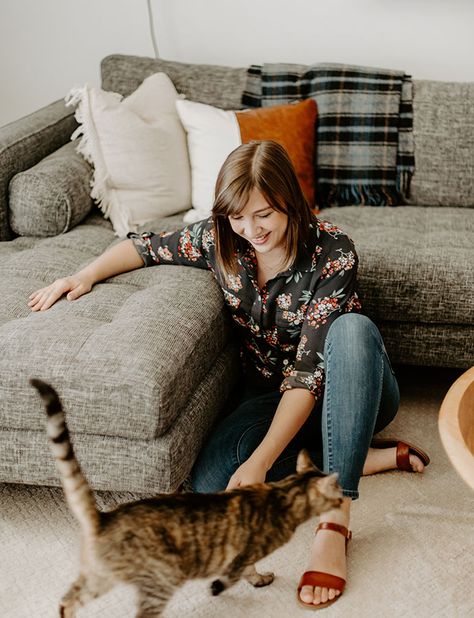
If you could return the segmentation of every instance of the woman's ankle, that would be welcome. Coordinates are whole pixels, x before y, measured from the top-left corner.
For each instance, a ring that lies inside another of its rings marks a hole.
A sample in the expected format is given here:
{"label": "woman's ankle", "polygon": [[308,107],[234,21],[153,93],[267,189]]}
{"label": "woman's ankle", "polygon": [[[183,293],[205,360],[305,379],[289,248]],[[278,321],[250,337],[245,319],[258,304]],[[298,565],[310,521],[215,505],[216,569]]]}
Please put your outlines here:
{"label": "woman's ankle", "polygon": [[320,522],[329,522],[336,523],[347,526],[350,520],[350,510],[352,499],[349,497],[344,497],[341,505],[339,508],[328,511],[320,515]]}

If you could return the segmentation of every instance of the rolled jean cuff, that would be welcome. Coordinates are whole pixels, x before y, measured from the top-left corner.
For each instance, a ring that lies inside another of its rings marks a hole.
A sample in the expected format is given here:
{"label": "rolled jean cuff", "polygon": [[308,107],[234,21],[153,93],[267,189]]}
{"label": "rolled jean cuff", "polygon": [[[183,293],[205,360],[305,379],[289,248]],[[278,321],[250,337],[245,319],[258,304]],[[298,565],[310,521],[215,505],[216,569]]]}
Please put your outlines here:
{"label": "rolled jean cuff", "polygon": [[351,500],[355,500],[359,498],[359,491],[357,490],[349,490],[343,489],[342,492],[344,497],[349,497],[353,499]]}

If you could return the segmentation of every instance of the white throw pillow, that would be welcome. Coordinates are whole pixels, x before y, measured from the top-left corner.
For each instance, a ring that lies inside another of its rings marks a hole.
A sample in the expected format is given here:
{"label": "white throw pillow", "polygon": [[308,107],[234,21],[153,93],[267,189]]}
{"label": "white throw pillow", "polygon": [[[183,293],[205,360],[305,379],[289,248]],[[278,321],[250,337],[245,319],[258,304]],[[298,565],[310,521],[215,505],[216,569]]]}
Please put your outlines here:
{"label": "white throw pillow", "polygon": [[220,168],[229,154],[241,144],[254,140],[273,140],[281,144],[286,150],[293,164],[302,189],[311,207],[315,205],[314,192],[315,169],[314,165],[315,131],[317,108],[314,100],[308,99],[300,102],[247,110],[226,111],[206,104],[178,99],[175,104],[178,114],[187,134],[189,156],[191,165],[192,185],[192,208],[184,217],[185,222],[194,222],[210,216],[214,198],[215,185]]}
{"label": "white throw pillow", "polygon": [[77,149],[94,167],[91,196],[97,201],[105,216],[110,219],[117,235],[124,236],[129,232],[136,232],[139,226],[155,218],[182,212],[191,206],[191,177],[185,132],[177,115],[175,103],[180,97],[168,76],[162,72],[148,77],[129,97],[122,99],[121,95],[88,86],[71,90],[66,99],[66,105],[77,105],[76,118],[80,124],[71,137],[72,141],[81,136]]}
{"label": "white throw pillow", "polygon": [[214,198],[215,183],[220,169],[227,156],[242,143],[239,126],[234,112],[224,110],[205,104],[183,100],[176,100],[176,109],[187,134],[189,156],[192,170],[192,208],[184,217],[184,221],[191,223],[210,216]]}

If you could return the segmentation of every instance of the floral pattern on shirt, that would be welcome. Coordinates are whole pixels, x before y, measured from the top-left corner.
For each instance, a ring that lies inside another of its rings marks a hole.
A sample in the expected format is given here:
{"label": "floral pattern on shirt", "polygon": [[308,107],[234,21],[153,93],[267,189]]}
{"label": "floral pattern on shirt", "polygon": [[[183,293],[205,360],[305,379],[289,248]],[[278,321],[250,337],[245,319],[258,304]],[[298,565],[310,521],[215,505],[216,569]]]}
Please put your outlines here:
{"label": "floral pattern on shirt", "polygon": [[178,244],[178,256],[186,258],[192,262],[195,262],[202,257],[202,253],[199,248],[199,244],[201,240],[199,234],[201,230],[199,225],[197,225],[192,228],[185,228],[180,236]]}
{"label": "floral pattern on shirt", "polygon": [[167,246],[165,245],[166,246],[158,247],[157,249],[157,253],[160,258],[164,261],[168,261],[172,262],[173,260],[173,255]]}
{"label": "floral pattern on shirt", "polygon": [[315,270],[319,260],[319,256],[322,254],[323,250],[322,246],[317,245],[316,246],[313,252],[312,259],[311,270],[313,271]]}
{"label": "floral pattern on shirt", "polygon": [[238,298],[233,294],[228,292],[227,290],[223,289],[224,296],[225,300],[229,306],[234,308],[238,308],[241,302],[239,298]]}
{"label": "floral pattern on shirt", "polygon": [[232,290],[236,292],[239,292],[242,288],[243,286],[240,275],[235,276],[233,275],[229,275],[228,280],[228,287]]}
{"label": "floral pattern on shirt", "polygon": [[349,270],[354,267],[355,257],[353,250],[346,253],[345,254],[342,250],[338,250],[340,254],[336,259],[328,259],[323,269],[322,273],[324,277],[331,277],[335,272],[339,272],[341,275],[343,270]]}
{"label": "floral pattern on shirt", "polygon": [[322,220],[318,220],[318,238],[322,231],[331,236],[332,238],[337,239],[341,236],[345,236],[344,232],[339,228],[335,225],[327,221]]}
{"label": "floral pattern on shirt", "polygon": [[307,312],[306,317],[308,324],[313,327],[318,328],[327,322],[327,318],[335,311],[341,312],[339,300],[345,298],[344,289],[333,291],[329,297],[312,301],[311,306]]}
{"label": "floral pattern on shirt", "polygon": [[304,334],[301,338],[297,348],[296,356],[296,360],[298,361],[302,360],[304,354],[305,355],[306,353],[306,355],[310,354],[310,350],[306,350],[305,347],[308,340],[308,337]]}
{"label": "floral pattern on shirt", "polygon": [[330,223],[313,217],[307,243],[300,247],[296,260],[290,268],[270,279],[261,289],[258,284],[256,254],[251,245],[245,245],[237,254],[237,273],[226,281],[218,274],[215,255],[215,236],[211,217],[172,233],[158,234],[129,234],[147,266],[162,263],[182,265],[211,270],[223,291],[225,302],[236,327],[240,332],[242,365],[250,383],[280,388],[281,392],[294,388],[306,388],[318,399],[322,396],[325,382],[324,357],[324,343],[329,328],[335,319],[344,313],[362,311],[357,292],[356,276],[358,261],[353,242],[342,230]]}
{"label": "floral pattern on shirt", "polygon": [[276,301],[278,306],[282,309],[288,310],[290,308],[292,299],[292,295],[291,293],[289,294],[281,294],[277,297]]}

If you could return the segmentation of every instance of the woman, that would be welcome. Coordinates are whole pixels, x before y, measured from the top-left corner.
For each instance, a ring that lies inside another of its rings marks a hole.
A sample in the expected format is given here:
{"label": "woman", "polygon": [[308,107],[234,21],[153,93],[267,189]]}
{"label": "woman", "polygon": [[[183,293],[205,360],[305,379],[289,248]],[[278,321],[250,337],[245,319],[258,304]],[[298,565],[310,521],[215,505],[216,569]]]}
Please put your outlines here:
{"label": "woman", "polygon": [[245,143],[230,154],[218,175],[211,218],[170,234],[131,234],[129,239],[114,246],[77,274],[57,281],[31,295],[29,305],[34,311],[47,309],[65,293],[70,301],[90,291],[96,281],[146,265],[181,264],[212,270],[223,291],[225,300],[242,338],[242,378],[238,385],[239,399],[235,408],[215,427],[194,466],[191,479],[194,490],[212,492],[280,478],[294,472],[297,452],[304,445],[325,472],[338,472],[344,495],[342,508],[322,515],[305,572],[298,588],[298,601],[307,607],[320,608],[334,602],[343,591],[346,575],[346,551],[351,500],[358,497],[359,476],[398,467],[420,473],[430,460],[420,449],[401,443],[384,444],[378,449],[371,447],[372,437],[393,419],[400,403],[398,386],[378,330],[368,318],[360,314],[361,308],[356,289],[357,256],[352,241],[339,229],[314,217],[303,195],[293,167],[284,149],[273,141]]}

